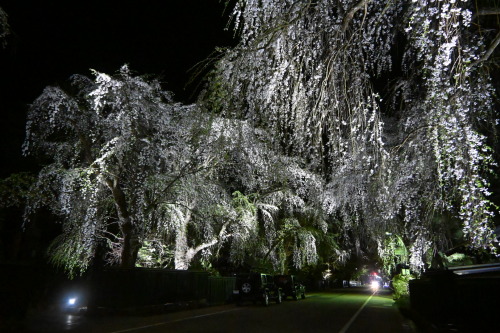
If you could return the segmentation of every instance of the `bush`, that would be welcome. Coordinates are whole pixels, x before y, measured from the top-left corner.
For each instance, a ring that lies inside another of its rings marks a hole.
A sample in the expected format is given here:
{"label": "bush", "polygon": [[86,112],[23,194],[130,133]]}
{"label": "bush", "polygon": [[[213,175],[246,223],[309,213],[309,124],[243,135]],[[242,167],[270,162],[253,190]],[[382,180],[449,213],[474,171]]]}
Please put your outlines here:
{"label": "bush", "polygon": [[404,275],[400,274],[396,275],[395,275],[392,282],[394,291],[393,296],[396,301],[402,297],[406,297],[409,296],[409,281],[415,278],[413,275],[409,274]]}

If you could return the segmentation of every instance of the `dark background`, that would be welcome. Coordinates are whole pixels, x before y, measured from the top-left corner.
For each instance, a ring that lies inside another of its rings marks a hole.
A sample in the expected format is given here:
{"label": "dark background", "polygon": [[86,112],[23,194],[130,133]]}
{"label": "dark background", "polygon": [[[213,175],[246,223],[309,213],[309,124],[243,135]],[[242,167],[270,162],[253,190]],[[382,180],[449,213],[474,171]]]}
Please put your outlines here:
{"label": "dark background", "polygon": [[138,74],[151,74],[159,76],[164,84],[164,89],[175,92],[176,100],[187,103],[193,101],[197,94],[196,83],[185,87],[192,74],[189,70],[198,63],[208,58],[217,46],[223,47],[235,44],[232,30],[225,31],[229,19],[224,0],[120,0],[81,1],[55,0],[42,1],[10,0],[0,1],[0,5],[7,14],[12,32],[8,39],[6,48],[0,51],[0,155],[2,159],[0,166],[0,179],[14,172],[37,170],[36,162],[21,156],[21,148],[24,137],[25,118],[28,106],[43,90],[48,85],[56,85],[65,81],[73,74],[91,75],[90,68],[113,75],[126,62],[130,69]]}

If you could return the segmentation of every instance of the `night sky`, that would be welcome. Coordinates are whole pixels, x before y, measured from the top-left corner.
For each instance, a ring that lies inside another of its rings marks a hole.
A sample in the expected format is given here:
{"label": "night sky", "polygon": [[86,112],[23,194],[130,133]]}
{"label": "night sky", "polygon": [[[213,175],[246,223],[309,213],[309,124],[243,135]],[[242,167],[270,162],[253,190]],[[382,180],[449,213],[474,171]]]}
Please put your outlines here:
{"label": "night sky", "polygon": [[1,153],[0,179],[15,171],[36,170],[34,162],[21,157],[21,147],[24,136],[25,117],[28,106],[42,91],[45,86],[62,83],[75,73],[90,75],[90,69],[112,74],[126,63],[138,74],[153,74],[161,77],[165,90],[174,91],[177,101],[190,102],[190,96],[196,95],[195,85],[184,88],[190,77],[188,70],[208,57],[217,46],[229,46],[234,43],[232,31],[224,31],[228,18],[224,13],[224,1],[214,0],[120,0],[81,1],[69,0],[9,0],[0,2],[0,6],[9,16],[9,21],[12,31],[6,49],[0,50],[0,106],[1,118],[0,127]]}

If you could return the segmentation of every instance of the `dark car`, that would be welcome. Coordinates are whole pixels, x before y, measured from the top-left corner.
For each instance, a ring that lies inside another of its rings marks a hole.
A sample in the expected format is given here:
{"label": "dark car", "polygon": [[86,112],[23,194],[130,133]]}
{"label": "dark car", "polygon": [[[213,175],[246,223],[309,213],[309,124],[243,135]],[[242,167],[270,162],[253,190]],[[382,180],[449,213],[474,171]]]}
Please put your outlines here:
{"label": "dark car", "polygon": [[286,299],[286,297],[290,297],[296,300],[300,297],[300,298],[305,299],[305,286],[298,281],[294,275],[275,275],[275,282],[277,286],[281,288],[283,295],[283,299]]}
{"label": "dark car", "polygon": [[234,299],[238,305],[250,301],[254,303],[260,302],[266,306],[268,306],[270,301],[273,300],[278,304],[280,304],[282,300],[282,290],[275,284],[273,276],[265,273],[249,273],[247,274],[240,274],[236,275],[236,279],[235,288],[233,292]]}

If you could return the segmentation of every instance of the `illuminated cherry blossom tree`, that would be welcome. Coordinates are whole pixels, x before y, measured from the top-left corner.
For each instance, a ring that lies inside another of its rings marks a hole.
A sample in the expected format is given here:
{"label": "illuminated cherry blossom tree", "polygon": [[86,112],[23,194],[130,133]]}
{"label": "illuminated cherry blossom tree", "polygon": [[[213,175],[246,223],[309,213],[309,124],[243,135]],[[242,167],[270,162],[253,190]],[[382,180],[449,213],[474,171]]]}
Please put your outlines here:
{"label": "illuminated cherry blossom tree", "polygon": [[496,122],[493,100],[494,94],[487,63],[499,41],[477,30],[482,13],[474,0],[416,0],[394,1],[366,0],[270,1],[238,0],[233,11],[233,23],[240,40],[239,45],[224,54],[210,77],[211,83],[202,97],[204,103],[225,117],[247,120],[253,127],[263,128],[274,134],[272,143],[277,151],[306,160],[308,170],[321,174],[325,181],[322,206],[325,213],[340,218],[349,247],[367,241],[382,246],[387,232],[400,234],[411,250],[410,261],[413,269],[421,269],[428,257],[450,246],[445,220],[440,216],[450,213],[461,221],[464,238],[472,248],[494,248],[495,242],[492,231],[492,217],[497,209],[490,200],[489,177],[495,165],[492,149],[488,147]]}
{"label": "illuminated cherry blossom tree", "polygon": [[[99,245],[110,248],[108,260],[118,262],[124,267],[134,267],[140,245],[158,230],[166,230],[166,225],[175,222],[163,220],[167,211],[172,211],[172,206],[184,204],[179,198],[186,193],[179,190],[194,175],[201,177],[210,172],[210,160],[203,160],[203,149],[200,145],[201,132],[204,128],[199,126],[200,114],[195,106],[184,106],[173,102],[171,95],[161,90],[159,82],[146,80],[130,74],[128,67],[124,66],[117,75],[111,76],[95,72],[95,81],[78,74],[72,77],[67,88],[47,87],[31,106],[27,124],[27,136],[24,146],[25,154],[39,153],[49,163],[40,171],[36,187],[39,194],[27,206],[27,215],[44,204],[62,219],[63,231],[51,249],[53,261],[64,266],[71,272],[86,268],[94,257]],[[188,209],[191,202],[185,202]]]}
{"label": "illuminated cherry blossom tree", "polygon": [[[66,87],[47,87],[30,108],[24,149],[26,154],[39,154],[45,165],[39,174],[27,206],[27,217],[44,205],[60,218],[63,231],[49,250],[52,260],[67,269],[70,275],[85,270],[99,252],[106,252],[106,263],[134,267],[140,254],[148,257],[139,260],[140,265],[188,269],[194,260],[207,266],[223,246],[229,246],[231,259],[236,264],[251,253],[271,258],[276,267],[285,265],[286,257],[276,255],[281,249],[275,238],[283,240],[286,236],[297,266],[316,260],[316,236],[308,230],[313,227],[325,234],[326,228],[320,218],[301,224],[297,217],[310,209],[319,196],[321,180],[310,172],[301,169],[294,159],[277,154],[269,148],[269,133],[254,128],[244,121],[219,118],[205,112],[195,105],[186,106],[173,102],[171,95],[161,90],[159,83],[134,76],[125,65],[115,76],[95,72],[95,80],[75,74]],[[159,256],[153,258],[155,250]]]}
{"label": "illuminated cherry blossom tree", "polygon": [[207,266],[224,252],[235,265],[253,258],[270,262],[277,272],[313,264],[322,256],[333,261],[344,261],[351,250],[360,259],[369,251],[377,251],[383,262],[390,262],[391,251],[386,246],[394,237],[408,249],[408,260],[414,270],[421,270],[437,253],[455,245],[449,231],[459,222],[463,238],[471,248],[492,250],[496,246],[491,223],[497,208],[491,201],[489,179],[496,166],[494,159],[496,109],[491,67],[500,36],[481,29],[486,17],[498,12],[491,1],[451,0],[309,0],[236,0],[231,21],[241,42],[221,55],[196,105],[176,104],[169,93],[162,91],[159,82],[132,75],[126,65],[113,77],[96,71],[94,80],[75,74],[67,87],[48,87],[30,108],[25,153],[40,152],[46,159],[36,184],[37,194],[28,204],[26,215],[45,204],[62,220],[63,232],[51,249],[54,261],[73,271],[87,268],[100,246],[107,248],[108,260],[132,268],[141,247],[149,255],[158,249],[167,263],[155,259],[156,265],[187,269],[197,262]]}
{"label": "illuminated cherry blossom tree", "polygon": [[232,119],[219,118],[213,121],[211,136],[223,145],[218,148],[219,154],[226,156],[225,161],[217,166],[218,177],[224,188],[233,194],[233,204],[224,212],[223,217],[226,221],[235,220],[227,230],[230,235],[228,258],[233,264],[269,263],[274,270],[282,272],[289,266],[297,268],[317,262],[317,247],[327,235],[328,227],[323,219],[318,203],[321,196],[323,181],[320,176],[302,168],[298,159],[279,154],[272,149],[270,135],[266,131],[251,126],[249,122]]}

